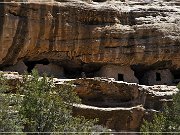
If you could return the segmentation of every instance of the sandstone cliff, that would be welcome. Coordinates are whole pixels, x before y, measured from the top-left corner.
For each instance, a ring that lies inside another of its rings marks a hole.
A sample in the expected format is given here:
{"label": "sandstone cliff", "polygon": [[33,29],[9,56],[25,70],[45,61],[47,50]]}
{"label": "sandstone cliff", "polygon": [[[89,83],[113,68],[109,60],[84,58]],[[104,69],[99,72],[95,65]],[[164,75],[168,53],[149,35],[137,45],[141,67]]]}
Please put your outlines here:
{"label": "sandstone cliff", "polygon": [[[83,115],[88,118],[99,117],[100,123],[118,131],[137,131],[143,117],[152,109],[160,110],[164,101],[170,101],[173,93],[177,91],[176,86],[166,86],[166,84],[171,85],[179,82],[180,78],[180,16],[180,4],[177,0],[160,2],[156,0],[134,0],[111,1],[101,2],[106,0],[82,1],[64,0],[60,2],[53,1],[46,3],[39,2],[29,3],[17,3],[13,2],[5,3],[0,3],[0,69],[7,71],[17,71],[22,74],[25,70],[30,72],[35,66],[40,72],[45,71],[50,75],[65,78],[77,78],[83,76],[85,79],[78,79],[74,80],[75,90],[82,99],[83,105],[77,105],[74,109],[74,115]],[[19,75],[9,75],[10,82],[13,87],[19,83]],[[96,76],[115,78],[116,81],[109,79],[100,79]],[[150,85],[159,84],[165,84],[162,86],[151,86],[139,85],[135,83]],[[62,84],[65,80],[60,80],[56,79],[56,84]],[[97,77],[93,79],[86,79],[86,77]],[[135,82],[133,83],[124,83],[126,82]]]}
{"label": "sandstone cliff", "polygon": [[46,58],[50,62],[69,68],[84,68],[84,66],[90,66],[90,64],[95,64],[100,66],[107,63],[130,66],[140,66],[140,68],[148,67],[153,68],[169,68],[173,70],[180,68],[180,38],[179,34],[180,30],[180,10],[178,2],[156,2],[152,3],[136,2],[129,1],[128,3],[118,1],[116,2],[89,3],[77,1],[73,1],[69,2],[35,3],[0,3],[0,66],[2,67],[15,64],[20,60],[27,61],[37,61]]}

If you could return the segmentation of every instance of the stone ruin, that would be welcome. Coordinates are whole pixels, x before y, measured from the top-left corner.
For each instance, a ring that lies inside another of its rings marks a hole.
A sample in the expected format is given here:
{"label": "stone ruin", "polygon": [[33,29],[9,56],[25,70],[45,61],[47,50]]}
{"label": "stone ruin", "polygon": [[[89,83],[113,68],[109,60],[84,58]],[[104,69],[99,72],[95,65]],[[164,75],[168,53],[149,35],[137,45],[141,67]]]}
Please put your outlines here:
{"label": "stone ruin", "polygon": [[[74,70],[69,69],[68,73],[69,72],[71,72],[71,76],[74,78],[84,77],[84,76],[89,77],[88,74],[91,74],[91,77],[96,77],[113,78],[117,81],[119,81],[131,83],[137,83],[147,85],[177,85],[180,79],[179,71],[178,70],[175,74],[171,73],[176,71],[171,71],[168,69],[162,69],[148,70],[144,72],[141,78],[137,77],[135,73],[142,72],[140,71],[135,71],[129,66],[124,66],[112,65],[108,65],[100,66],[100,68],[96,68],[96,71],[89,68],[84,71],[80,69],[76,69],[79,74],[76,74]],[[38,61],[32,61],[27,63],[27,62],[20,61],[16,64],[15,65],[2,68],[2,71],[8,71],[17,72],[21,74],[25,72],[31,72],[33,68],[34,69],[38,69],[37,70],[41,76],[45,72],[47,76],[51,76],[59,78],[66,78],[68,79],[69,77],[64,70],[65,67],[55,64],[51,63],[50,64],[48,60],[42,60]],[[93,71],[89,71],[88,73],[88,69]],[[83,72],[83,76],[82,75]]]}
{"label": "stone ruin", "polygon": [[17,72],[20,74],[22,74],[26,72],[30,72],[33,70],[31,69],[36,69],[41,77],[44,73],[48,76],[51,76],[59,78],[64,78],[64,71],[63,67],[59,66],[55,64],[50,63],[48,62],[49,63],[44,63],[44,64],[41,62],[30,62],[30,65],[29,62],[27,66],[23,61],[19,61],[18,63],[12,66],[2,68],[2,71]]}
{"label": "stone ruin", "polygon": [[[54,75],[56,84],[61,84],[67,81],[74,81],[73,83],[76,87],[76,91],[81,99],[83,104],[75,106],[74,111],[74,115],[83,115],[88,118],[100,117],[100,123],[118,131],[137,131],[144,116],[150,112],[159,111],[165,101],[170,102],[172,95],[178,91],[176,86],[166,86],[169,85],[176,85],[180,80],[180,53],[179,4],[178,0],[168,1],[159,3],[157,0],[151,4],[147,3],[143,0],[129,0],[128,5],[126,0],[102,2],[106,0],[93,0],[94,2],[89,3],[77,1],[63,0],[63,3],[54,2],[46,4],[38,3],[0,3],[0,69],[4,71],[16,71],[21,74],[25,71],[31,72],[34,67],[41,73],[46,72],[49,76]],[[10,79],[16,76],[8,73]],[[81,77],[82,71],[84,75],[82,79],[76,79]]]}
{"label": "stone ruin", "polygon": [[109,78],[113,78],[117,81],[122,81],[132,83],[139,83],[137,78],[135,77],[134,72],[130,67],[126,66],[122,66],[110,65],[105,65],[107,66],[103,66],[97,74],[97,76]]}
{"label": "stone ruin", "polygon": [[[148,119],[157,111],[161,110],[163,104],[171,102],[171,98],[173,94],[174,94],[179,90],[174,86],[161,85],[151,86],[139,85],[135,83],[128,83],[117,81],[110,79],[97,78],[69,79],[62,79],[54,78],[55,87],[62,84],[67,85],[68,82],[72,82],[70,83],[73,84],[74,90],[77,94],[82,100],[82,104],[73,104],[73,115],[76,116],[80,115],[85,117],[89,119],[93,119],[98,118],[99,120],[99,124],[105,126],[110,129],[117,131],[125,132],[134,131],[132,132],[138,131],[141,124],[143,118]],[[21,85],[22,81],[22,76],[15,72],[1,72],[8,80],[10,87],[14,87],[12,88],[14,94],[18,85]]]}
{"label": "stone ruin", "polygon": [[172,85],[173,83],[173,78],[174,80],[173,75],[168,68],[163,70],[153,70],[149,71],[146,73],[145,74],[142,79],[144,84],[151,85]]}
{"label": "stone ruin", "polygon": [[[34,3],[20,4],[13,3],[0,4],[0,12],[2,15],[0,19],[0,69],[6,71],[17,71],[22,74],[25,71],[31,72],[32,69],[36,67],[39,72],[45,71],[49,75],[62,78],[80,78],[83,71],[86,77],[102,77],[113,78],[117,81],[121,81],[137,83],[147,85],[165,84],[170,85],[176,85],[180,79],[180,59],[179,55],[180,51],[179,45],[180,43],[179,34],[179,7],[176,0],[167,2],[163,5],[154,0],[152,5],[144,3],[144,0],[137,0],[133,1],[129,0],[129,5],[125,4],[124,0],[109,2],[100,2],[104,0],[96,0],[100,3],[96,3],[89,4],[78,1],[64,0],[61,4],[57,2],[46,4],[38,4]],[[146,70],[139,70],[137,71],[132,68],[133,65],[144,65],[148,67]],[[151,66],[159,62],[170,62],[165,66]],[[89,64],[94,64],[93,71],[90,66],[86,70],[84,67]]]}

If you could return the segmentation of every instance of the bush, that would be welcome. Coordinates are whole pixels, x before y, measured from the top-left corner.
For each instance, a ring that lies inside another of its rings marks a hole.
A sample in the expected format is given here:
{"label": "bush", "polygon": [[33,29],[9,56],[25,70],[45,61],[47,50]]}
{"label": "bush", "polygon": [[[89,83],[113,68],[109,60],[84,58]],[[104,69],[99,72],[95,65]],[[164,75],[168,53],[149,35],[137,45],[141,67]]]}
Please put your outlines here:
{"label": "bush", "polygon": [[84,118],[76,118],[72,117],[72,107],[73,103],[79,103],[80,101],[76,94],[72,91],[72,87],[70,84],[62,85],[58,85],[58,87],[55,87],[52,78],[48,78],[44,76],[40,79],[37,72],[33,70],[32,77],[24,76],[23,80],[23,84],[20,88],[21,90],[24,94],[25,95],[23,99],[22,104],[20,111],[20,113],[25,121],[26,121],[25,130],[27,132],[48,132],[59,131],[63,132],[70,131],[90,131],[91,128],[93,124],[93,122],[85,120]]}
{"label": "bush", "polygon": [[[154,115],[152,123],[145,120],[144,121],[141,127],[140,131],[141,131],[143,135],[145,135],[154,134],[148,132],[158,132],[159,134],[163,134],[163,132],[180,132],[180,91],[173,96],[173,101],[171,106],[169,106],[165,105],[163,110],[164,110],[163,112],[159,112],[159,113]],[[180,82],[177,87],[180,89]],[[154,133],[155,134],[157,133]]]}
{"label": "bush", "polygon": [[163,114],[155,114],[152,122],[149,122],[145,120],[144,121],[141,127],[140,132],[143,132],[140,134],[146,135],[153,134],[153,133],[149,133],[152,132],[157,132],[155,133],[154,134],[155,134],[159,133],[157,134],[161,135],[161,133],[165,127],[165,122],[166,120]]}
{"label": "bush", "polygon": [[[78,97],[75,92],[72,92],[73,88],[71,84],[59,85],[55,87],[55,85],[53,82],[53,78],[49,78],[45,76],[40,78],[37,72],[34,69],[31,76],[27,75],[27,74],[23,76],[23,83],[18,87],[18,91],[16,95],[14,101],[18,101],[13,103],[9,101],[13,97],[8,94],[1,94],[0,100],[2,101],[1,107],[0,118],[0,126],[1,132],[9,131],[10,132],[16,132],[20,131],[27,132],[49,132],[43,134],[50,134],[50,132],[86,132],[91,132],[96,121],[97,120],[87,120],[83,117],[72,117],[72,108],[74,103],[80,103],[80,99]],[[6,82],[1,76],[2,81],[1,82],[6,85],[1,85],[0,89],[5,93],[4,90],[8,90],[9,88],[7,83],[3,83],[3,81]],[[13,106],[14,110],[8,110]],[[23,95],[23,97],[19,95]],[[14,116],[11,114],[15,114]],[[5,96],[4,98],[1,97]]]}
{"label": "bush", "polygon": [[20,121],[19,119],[19,115],[17,111],[19,108],[19,104],[21,100],[20,96],[18,95],[19,94],[15,95],[9,92],[10,87],[9,86],[7,81],[3,76],[1,73],[0,78],[0,132],[22,132],[22,128],[23,128],[21,119]]}

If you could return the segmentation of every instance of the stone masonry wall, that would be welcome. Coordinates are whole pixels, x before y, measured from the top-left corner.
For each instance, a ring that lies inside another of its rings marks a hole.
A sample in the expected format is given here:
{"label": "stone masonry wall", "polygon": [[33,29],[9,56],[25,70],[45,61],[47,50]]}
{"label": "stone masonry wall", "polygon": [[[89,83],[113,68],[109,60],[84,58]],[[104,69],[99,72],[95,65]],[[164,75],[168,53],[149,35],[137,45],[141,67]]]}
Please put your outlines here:
{"label": "stone masonry wall", "polygon": [[138,79],[134,76],[134,72],[130,67],[126,66],[122,66],[110,65],[105,65],[107,66],[103,66],[100,70],[97,75],[101,77],[114,78],[118,81],[118,74],[121,74],[123,76],[123,80],[120,80],[122,81],[124,80],[126,82],[138,83]]}

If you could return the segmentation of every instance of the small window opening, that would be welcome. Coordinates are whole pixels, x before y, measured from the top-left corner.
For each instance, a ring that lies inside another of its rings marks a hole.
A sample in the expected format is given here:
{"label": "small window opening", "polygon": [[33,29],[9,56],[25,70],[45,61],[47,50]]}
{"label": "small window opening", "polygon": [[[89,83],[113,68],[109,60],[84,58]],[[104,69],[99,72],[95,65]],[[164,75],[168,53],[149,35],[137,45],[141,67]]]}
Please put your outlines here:
{"label": "small window opening", "polygon": [[118,81],[124,81],[124,75],[122,74],[118,74]]}
{"label": "small window opening", "polygon": [[156,81],[161,81],[161,74],[156,72]]}

